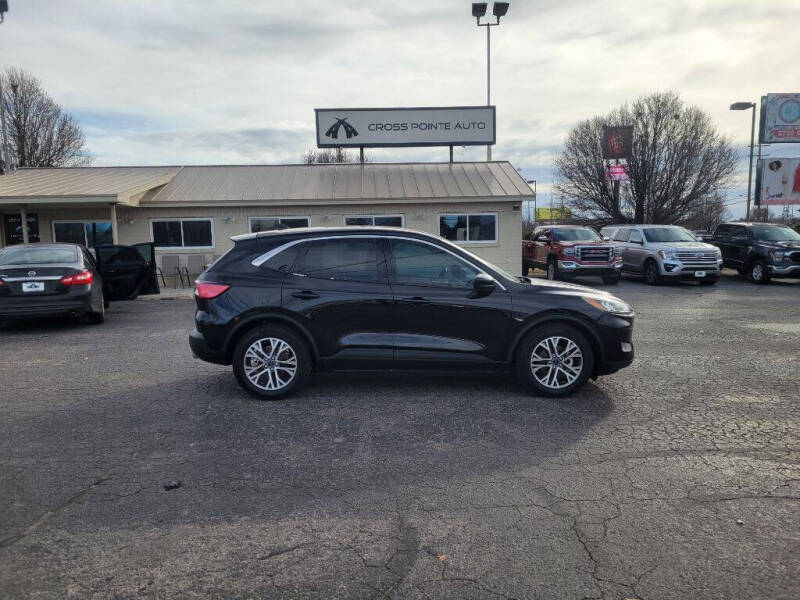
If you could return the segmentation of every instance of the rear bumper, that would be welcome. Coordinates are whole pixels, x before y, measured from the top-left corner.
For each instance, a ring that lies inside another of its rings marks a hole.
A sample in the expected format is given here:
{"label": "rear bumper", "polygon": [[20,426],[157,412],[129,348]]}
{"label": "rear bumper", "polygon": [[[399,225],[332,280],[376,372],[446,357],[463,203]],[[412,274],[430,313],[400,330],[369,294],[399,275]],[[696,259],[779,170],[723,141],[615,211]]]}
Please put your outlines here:
{"label": "rear bumper", "polygon": [[189,345],[193,355],[197,358],[206,362],[224,365],[230,364],[224,352],[211,349],[208,345],[204,336],[201,332],[194,330],[189,335]]}
{"label": "rear bumper", "polygon": [[0,298],[0,318],[5,319],[52,317],[73,316],[82,316],[92,311],[89,293],[81,297],[66,297],[59,299],[53,296],[45,296],[25,298]]}

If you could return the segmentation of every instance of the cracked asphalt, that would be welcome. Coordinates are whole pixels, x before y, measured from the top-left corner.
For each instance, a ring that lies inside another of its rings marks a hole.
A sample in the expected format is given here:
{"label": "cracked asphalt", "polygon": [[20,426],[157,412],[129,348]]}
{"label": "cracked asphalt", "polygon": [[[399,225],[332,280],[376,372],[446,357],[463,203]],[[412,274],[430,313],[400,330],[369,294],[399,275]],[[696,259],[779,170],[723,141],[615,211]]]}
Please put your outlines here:
{"label": "cracked asphalt", "polygon": [[114,303],[101,327],[59,321],[0,325],[0,596],[4,598],[475,598],[674,599],[798,598],[800,544],[800,282],[753,286],[728,273],[714,289],[680,284],[653,289],[637,281],[624,281],[613,291],[637,309],[634,366],[590,384],[576,397],[558,401],[526,396],[510,377],[499,375],[318,374],[298,397],[277,403],[258,402],[240,391],[229,369],[192,360],[186,343],[194,305],[185,299]]}

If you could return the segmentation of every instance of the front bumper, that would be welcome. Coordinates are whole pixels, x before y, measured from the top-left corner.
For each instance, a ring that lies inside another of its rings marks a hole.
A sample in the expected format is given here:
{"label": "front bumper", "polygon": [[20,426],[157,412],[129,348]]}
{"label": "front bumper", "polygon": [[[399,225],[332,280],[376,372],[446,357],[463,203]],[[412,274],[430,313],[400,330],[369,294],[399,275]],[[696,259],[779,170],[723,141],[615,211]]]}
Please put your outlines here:
{"label": "front bumper", "polygon": [[606,263],[586,263],[575,260],[558,260],[558,266],[561,273],[566,275],[585,276],[597,275],[597,276],[621,274],[623,262],[620,260],[611,261]]}
{"label": "front bumper", "polygon": [[[708,265],[686,264],[676,259],[664,259],[659,262],[659,269],[662,277],[683,280],[698,280],[719,278],[721,275],[723,264],[721,257],[713,264]],[[703,273],[699,277],[698,273]]]}
{"label": "front bumper", "polygon": [[789,265],[768,265],[768,270],[772,277],[779,278],[784,277],[789,278],[800,277],[800,264],[791,264]]}
{"label": "front bumper", "polygon": [[595,375],[605,375],[613,373],[632,364],[634,357],[634,349],[632,341],[633,323],[633,316],[627,316],[605,313],[596,320],[596,329],[602,346],[600,356],[595,365]]}

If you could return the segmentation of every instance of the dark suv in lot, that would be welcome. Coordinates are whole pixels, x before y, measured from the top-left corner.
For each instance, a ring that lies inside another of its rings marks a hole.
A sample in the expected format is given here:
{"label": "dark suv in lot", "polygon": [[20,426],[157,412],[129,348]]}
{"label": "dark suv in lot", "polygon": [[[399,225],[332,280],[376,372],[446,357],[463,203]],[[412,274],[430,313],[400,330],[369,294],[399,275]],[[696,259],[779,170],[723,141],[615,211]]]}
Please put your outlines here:
{"label": "dark suv in lot", "polygon": [[291,229],[236,236],[234,247],[198,278],[196,292],[196,330],[189,335],[194,356],[217,364],[232,364],[237,381],[250,393],[267,398],[283,397],[305,384],[312,370],[493,370],[513,368],[529,391],[550,396],[566,396],[583,385],[590,377],[612,373],[632,363],[633,312],[627,304],[605,292],[576,285],[511,276],[447,240],[418,232],[394,228]]}
{"label": "dark suv in lot", "polygon": [[771,278],[800,278],[800,234],[787,226],[757,222],[755,223],[723,223],[716,228],[712,243],[721,249],[724,266],[737,269],[739,273],[756,283],[764,284],[769,282]]}

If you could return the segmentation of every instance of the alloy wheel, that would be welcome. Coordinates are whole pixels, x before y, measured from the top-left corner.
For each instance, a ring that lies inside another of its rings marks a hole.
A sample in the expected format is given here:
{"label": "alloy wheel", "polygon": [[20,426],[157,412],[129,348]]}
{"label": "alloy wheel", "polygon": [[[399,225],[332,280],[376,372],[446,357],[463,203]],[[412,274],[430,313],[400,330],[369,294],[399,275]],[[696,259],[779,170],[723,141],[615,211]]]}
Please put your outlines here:
{"label": "alloy wheel", "polygon": [[763,277],[763,269],[761,263],[756,263],[752,269],[752,279],[756,282],[760,282]]}
{"label": "alloy wheel", "polygon": [[646,276],[648,283],[655,283],[658,278],[658,268],[656,264],[651,262],[647,264]]}
{"label": "alloy wheel", "polygon": [[293,348],[286,341],[270,337],[257,340],[250,345],[244,356],[244,374],[253,385],[263,390],[272,391],[283,389],[293,381],[297,371],[297,357]]}
{"label": "alloy wheel", "polygon": [[530,361],[530,367],[534,377],[542,385],[552,390],[562,389],[572,384],[580,375],[584,364],[583,355],[578,345],[567,337],[553,336],[541,340],[532,351]]}
{"label": "alloy wheel", "polygon": [[547,276],[548,280],[555,280],[555,263],[551,261],[548,265]]}

